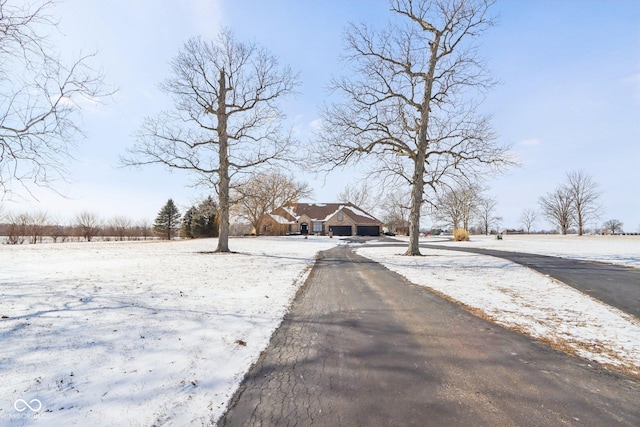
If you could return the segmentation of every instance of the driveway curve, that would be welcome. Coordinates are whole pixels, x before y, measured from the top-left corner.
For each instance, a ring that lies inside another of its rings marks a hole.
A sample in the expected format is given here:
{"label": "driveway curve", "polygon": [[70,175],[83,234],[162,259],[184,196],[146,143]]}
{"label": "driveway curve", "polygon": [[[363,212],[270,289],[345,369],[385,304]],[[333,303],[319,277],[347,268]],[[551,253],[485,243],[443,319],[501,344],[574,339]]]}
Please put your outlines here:
{"label": "driveway curve", "polygon": [[376,263],[355,254],[349,246],[343,245],[322,253],[282,324],[274,334],[269,345],[249,372],[233,397],[226,413],[217,423],[221,426],[465,426],[488,425],[513,426],[568,426],[640,425],[640,381],[592,365],[581,359],[558,352],[543,344],[472,315],[458,305],[445,300]]}
{"label": "driveway curve", "polygon": [[525,253],[476,248],[454,247],[443,244],[421,244],[420,248],[426,248],[467,252],[496,257],[506,259],[530,268],[560,281],[590,296],[636,317],[640,319],[640,269],[597,262]]}

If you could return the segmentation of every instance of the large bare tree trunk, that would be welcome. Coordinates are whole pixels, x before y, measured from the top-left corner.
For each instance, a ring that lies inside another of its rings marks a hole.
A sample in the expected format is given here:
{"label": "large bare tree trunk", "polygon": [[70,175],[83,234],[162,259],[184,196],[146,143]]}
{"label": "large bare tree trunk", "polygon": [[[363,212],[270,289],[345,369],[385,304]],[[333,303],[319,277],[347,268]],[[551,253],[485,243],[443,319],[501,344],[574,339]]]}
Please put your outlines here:
{"label": "large bare tree trunk", "polygon": [[420,221],[422,204],[423,204],[425,179],[425,169],[426,154],[429,147],[428,133],[430,116],[430,104],[432,96],[434,75],[438,59],[438,51],[441,37],[441,33],[435,31],[434,40],[430,48],[429,66],[427,75],[425,79],[425,85],[420,114],[420,129],[418,134],[417,149],[414,158],[414,171],[412,180],[409,245],[405,254],[409,256],[417,256],[421,255],[419,247]]}
{"label": "large bare tree trunk", "polygon": [[414,175],[414,181],[411,193],[411,207],[409,219],[409,244],[405,255],[412,256],[417,256],[421,255],[419,247],[420,219],[421,215],[420,214],[423,200],[424,182],[424,159],[422,163],[416,161]]}
{"label": "large bare tree trunk", "polygon": [[220,94],[218,98],[218,109],[216,113],[218,120],[218,126],[217,131],[219,139],[219,159],[220,163],[219,170],[219,182],[218,186],[220,206],[220,218],[218,244],[216,252],[230,252],[229,245],[229,219],[230,205],[229,196],[230,184],[229,169],[228,146],[227,123],[228,117],[226,111],[226,80],[225,69],[220,70],[219,84]]}

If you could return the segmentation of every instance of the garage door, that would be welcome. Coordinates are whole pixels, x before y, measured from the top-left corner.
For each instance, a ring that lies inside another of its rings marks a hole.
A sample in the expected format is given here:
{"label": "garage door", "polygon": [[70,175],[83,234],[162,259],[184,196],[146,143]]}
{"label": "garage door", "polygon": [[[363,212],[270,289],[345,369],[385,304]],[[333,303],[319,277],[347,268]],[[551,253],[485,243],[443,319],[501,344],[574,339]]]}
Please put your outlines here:
{"label": "garage door", "polygon": [[380,227],[378,226],[357,226],[357,235],[362,236],[379,236],[380,234]]}
{"label": "garage door", "polygon": [[330,226],[330,231],[332,231],[334,236],[351,236],[352,234],[352,227],[350,226]]}

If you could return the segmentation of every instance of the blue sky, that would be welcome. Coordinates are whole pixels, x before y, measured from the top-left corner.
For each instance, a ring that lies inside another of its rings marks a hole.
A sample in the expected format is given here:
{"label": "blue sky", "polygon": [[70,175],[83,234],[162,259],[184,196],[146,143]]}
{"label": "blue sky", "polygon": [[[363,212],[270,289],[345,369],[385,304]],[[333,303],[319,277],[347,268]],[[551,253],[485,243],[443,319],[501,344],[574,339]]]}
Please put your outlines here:
{"label": "blue sky", "polygon": [[[298,96],[282,105],[303,146],[312,144],[311,128],[318,118],[317,107],[328,97],[325,88],[331,75],[343,73],[338,57],[342,51],[342,33],[349,21],[383,25],[390,15],[384,0],[320,1],[278,0],[263,1],[163,0],[66,0],[53,10],[60,22],[57,46],[64,55],[97,49],[96,66],[103,70],[109,83],[120,90],[103,105],[86,105],[82,125],[87,137],[80,142],[75,161],[69,166],[71,183],[58,186],[69,198],[65,199],[49,191],[35,190],[39,202],[22,200],[6,203],[5,210],[15,211],[41,209],[64,220],[86,209],[106,218],[119,215],[152,220],[170,196],[183,209],[199,200],[205,192],[189,187],[189,176],[161,168],[119,169],[118,158],[133,144],[132,136],[144,118],[172,105],[156,85],[169,75],[168,63],[188,38],[199,35],[212,40],[222,26],[229,26],[240,40],[256,40],[301,74],[302,83]],[[600,185],[605,212],[597,224],[612,218],[622,220],[626,231],[640,231],[640,2],[635,0],[501,0],[493,9],[500,22],[482,37],[480,54],[486,58],[493,76],[502,82],[487,97],[482,109],[493,116],[493,124],[502,141],[512,144],[523,165],[506,175],[489,181],[490,195],[498,200],[498,214],[504,218],[502,226],[519,227],[519,216],[525,208],[537,208],[538,198],[562,182],[568,170],[585,169]],[[357,172],[352,169],[325,176],[303,175],[315,191],[314,201],[335,202],[344,182],[358,178]],[[536,227],[550,228],[542,219]]]}

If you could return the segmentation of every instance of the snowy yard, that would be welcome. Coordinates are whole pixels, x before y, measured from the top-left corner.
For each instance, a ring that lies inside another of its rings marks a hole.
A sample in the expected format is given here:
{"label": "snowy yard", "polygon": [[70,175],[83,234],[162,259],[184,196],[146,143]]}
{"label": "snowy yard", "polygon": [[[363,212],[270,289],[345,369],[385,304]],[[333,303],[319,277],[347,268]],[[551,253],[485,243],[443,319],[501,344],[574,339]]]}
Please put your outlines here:
{"label": "snowy yard", "polygon": [[228,400],[245,373],[266,346],[271,334],[279,324],[297,290],[304,281],[317,253],[339,243],[338,239],[261,238],[257,239],[231,239],[230,246],[238,254],[199,253],[213,250],[217,242],[210,240],[170,242],[75,243],[19,246],[0,245],[0,409],[0,426],[37,425],[67,425],[94,426],[209,425],[221,415]]}
{"label": "snowy yard", "polygon": [[[158,425],[209,425],[219,417],[246,371],[264,349],[313,264],[317,252],[341,243],[339,239],[293,237],[232,239],[230,245],[235,254],[210,254],[216,240],[161,242],[109,242],[0,246],[0,426],[39,425],[145,426]],[[640,374],[640,322],[545,276],[501,259],[458,252],[425,250],[427,257],[401,257],[399,248],[376,248],[359,245],[358,253],[379,261],[418,284],[422,284],[499,323],[574,351],[586,358],[627,369],[629,373]],[[469,245],[598,259],[640,265],[640,239],[603,244],[604,240],[590,237],[573,244],[551,246],[549,241],[507,237],[503,242],[476,237]]]}
{"label": "snowy yard", "polygon": [[[504,326],[524,333],[549,343],[556,348],[574,353],[589,360],[621,369],[632,375],[640,376],[640,319],[593,299],[569,286],[522,266],[502,259],[470,253],[442,250],[422,249],[423,257],[406,257],[398,255],[403,250],[398,248],[376,248],[363,245],[357,252],[382,264],[417,284],[425,286],[446,297],[464,305],[476,314],[490,319]],[[506,236],[505,240],[473,235],[471,242],[443,242],[441,238],[421,239],[422,243],[439,244],[444,247],[455,246],[477,247],[543,254],[616,263],[636,267],[640,267],[640,236]]]}

